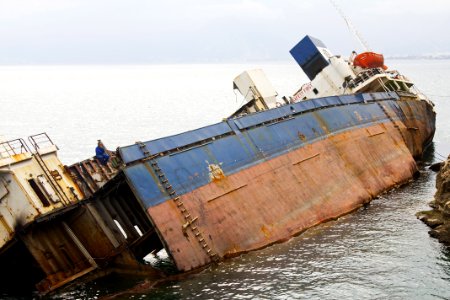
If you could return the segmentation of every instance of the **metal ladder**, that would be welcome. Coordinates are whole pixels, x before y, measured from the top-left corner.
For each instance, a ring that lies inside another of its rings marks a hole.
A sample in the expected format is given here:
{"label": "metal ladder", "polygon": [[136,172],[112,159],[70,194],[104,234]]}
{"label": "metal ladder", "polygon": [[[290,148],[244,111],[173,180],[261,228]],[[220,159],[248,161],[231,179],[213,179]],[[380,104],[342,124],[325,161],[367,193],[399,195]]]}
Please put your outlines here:
{"label": "metal ladder", "polygon": [[182,230],[184,235],[188,237],[186,230],[189,228],[204,251],[210,257],[212,261],[217,263],[220,259],[218,255],[212,249],[208,244],[201,232],[195,224],[198,220],[198,216],[193,218],[190,213],[181,200],[179,196],[159,166],[155,158],[158,155],[152,155],[145,144],[141,142],[136,142],[145,157],[144,160],[149,162],[152,169],[157,177],[159,182],[171,199],[175,202],[176,206],[186,222],[182,226]]}
{"label": "metal ladder", "polygon": [[47,179],[47,180],[52,187],[55,192],[59,197],[63,205],[70,205],[71,201],[62,188],[56,180],[45,162],[39,152],[39,147],[34,143],[30,141],[32,144],[35,151],[33,152],[29,149],[28,149],[32,154],[32,155],[36,160],[43,172],[43,173]]}
{"label": "metal ladder", "polygon": [[377,101],[378,106],[379,106],[384,113],[392,123],[395,128],[397,129],[401,136],[403,141],[407,147],[408,144],[405,137],[403,133],[400,129],[399,127],[394,120],[390,115],[383,105],[382,106],[381,102]]}

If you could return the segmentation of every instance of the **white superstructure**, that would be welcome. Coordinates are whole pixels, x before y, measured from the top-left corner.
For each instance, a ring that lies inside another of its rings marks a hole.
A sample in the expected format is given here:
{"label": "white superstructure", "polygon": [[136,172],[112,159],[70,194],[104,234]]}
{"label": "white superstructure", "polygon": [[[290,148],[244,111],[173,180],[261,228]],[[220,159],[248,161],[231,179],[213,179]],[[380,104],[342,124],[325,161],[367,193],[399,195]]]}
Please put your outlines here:
{"label": "white superstructure", "polygon": [[233,88],[238,90],[244,97],[244,103],[241,107],[235,114],[240,114],[251,113],[263,110],[274,108],[286,103],[280,101],[276,98],[278,94],[273,86],[261,69],[254,69],[245,71],[236,77],[233,81]]}
{"label": "white superstructure", "polygon": [[57,147],[51,141],[45,133],[31,137],[30,142],[34,148],[34,152],[30,149],[23,139],[7,140],[0,141],[0,249],[4,246],[13,238],[17,228],[23,228],[32,222],[38,217],[76,202],[83,197],[57,157]]}
{"label": "white superstructure", "polygon": [[363,68],[354,65],[351,61],[339,56],[333,56],[329,58],[329,65],[316,75],[312,81],[304,84],[301,87],[292,97],[292,101],[296,102],[307,99],[339,95],[352,94],[366,92],[401,91],[417,94],[417,91],[413,88],[413,83],[404,76],[393,70],[385,70],[381,67],[375,68]]}
{"label": "white superstructure", "polygon": [[421,100],[429,101],[424,95],[417,90],[409,79],[394,70],[388,70],[384,63],[384,57],[380,54],[369,52],[365,52],[358,55],[354,51],[348,59],[342,56],[332,54],[321,41],[306,35],[290,52],[291,54],[311,81],[304,84],[288,99],[284,96],[282,100],[276,99],[276,92],[261,70],[253,70],[244,72],[234,80],[234,86],[245,98],[245,104],[235,112],[232,116],[255,112],[305,100],[315,98],[373,92],[390,92],[394,91],[407,96],[415,97]]}

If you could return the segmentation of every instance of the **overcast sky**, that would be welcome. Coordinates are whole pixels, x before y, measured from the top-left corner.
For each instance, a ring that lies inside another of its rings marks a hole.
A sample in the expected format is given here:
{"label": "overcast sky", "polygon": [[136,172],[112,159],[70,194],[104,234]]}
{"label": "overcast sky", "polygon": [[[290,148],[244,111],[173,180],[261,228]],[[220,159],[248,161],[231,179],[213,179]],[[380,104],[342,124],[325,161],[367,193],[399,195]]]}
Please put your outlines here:
{"label": "overcast sky", "polygon": [[[67,64],[215,62],[243,62],[265,60],[290,60],[289,50],[305,35],[309,34],[322,40],[334,54],[347,54],[354,49],[359,50],[358,44],[335,7],[327,0],[181,0],[121,0],[0,0],[0,64],[44,64],[48,63]],[[334,0],[363,36],[372,50],[390,56],[450,53],[450,0],[374,0],[370,1],[352,0]]]}

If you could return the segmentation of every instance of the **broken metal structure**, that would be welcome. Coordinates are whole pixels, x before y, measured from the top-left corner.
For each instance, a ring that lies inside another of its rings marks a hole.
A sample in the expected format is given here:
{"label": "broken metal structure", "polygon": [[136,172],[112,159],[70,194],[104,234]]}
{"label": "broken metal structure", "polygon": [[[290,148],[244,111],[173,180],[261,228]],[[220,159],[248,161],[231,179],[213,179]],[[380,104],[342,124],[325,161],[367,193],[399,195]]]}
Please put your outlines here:
{"label": "broken metal structure", "polygon": [[[118,148],[106,166],[94,158],[66,167],[56,158],[57,148],[45,133],[28,138],[33,150],[21,139],[0,142],[0,262],[14,273],[14,261],[35,276],[30,279],[42,293],[52,291],[80,277],[93,278],[111,271],[141,273],[156,279],[166,275],[143,261],[144,256],[164,249],[177,271],[186,272],[200,268],[214,262],[283,241],[313,226],[348,213],[364,205],[380,193],[411,179],[417,171],[415,158],[419,158],[432,140],[435,129],[435,113],[432,102],[416,90],[406,78],[375,68],[365,70],[350,66],[341,57],[333,56],[320,41],[306,36],[293,50],[294,56],[311,80],[288,100],[276,101],[277,94],[260,70],[245,72],[235,79],[234,85],[245,97],[245,104],[231,117],[221,122],[183,133]],[[14,259],[14,252],[21,256],[20,260]],[[23,268],[16,274],[19,279]]]}
{"label": "broken metal structure", "polygon": [[94,157],[68,167],[62,165],[57,156],[58,149],[44,132],[43,134],[28,137],[33,151],[23,139],[0,142],[0,220],[1,248],[0,259],[3,267],[9,272],[1,274],[12,283],[22,282],[23,273],[34,274],[34,277],[29,279],[41,293],[46,293],[89,273],[93,278],[97,272],[102,275],[106,272],[131,270],[149,275],[162,275],[150,266],[140,263],[145,255],[163,248],[147,215],[134,198],[129,188],[121,178],[112,162],[102,166]]}

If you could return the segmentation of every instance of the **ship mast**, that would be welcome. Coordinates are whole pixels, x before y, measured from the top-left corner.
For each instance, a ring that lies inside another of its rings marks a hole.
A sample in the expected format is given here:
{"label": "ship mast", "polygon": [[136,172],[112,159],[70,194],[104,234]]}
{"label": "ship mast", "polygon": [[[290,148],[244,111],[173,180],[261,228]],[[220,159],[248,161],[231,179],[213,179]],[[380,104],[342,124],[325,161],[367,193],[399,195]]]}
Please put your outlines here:
{"label": "ship mast", "polygon": [[338,12],[344,20],[349,30],[355,37],[365,51],[369,51],[370,49],[367,43],[360,33],[349,19],[344,13],[334,0],[329,0],[330,2]]}

